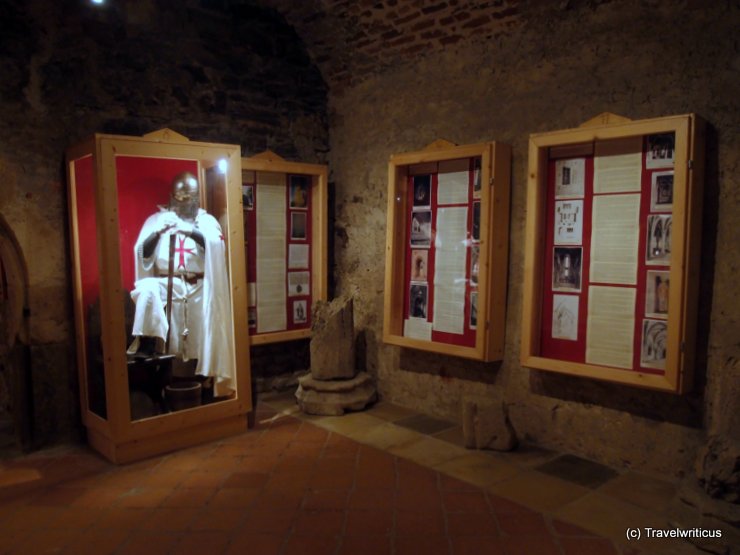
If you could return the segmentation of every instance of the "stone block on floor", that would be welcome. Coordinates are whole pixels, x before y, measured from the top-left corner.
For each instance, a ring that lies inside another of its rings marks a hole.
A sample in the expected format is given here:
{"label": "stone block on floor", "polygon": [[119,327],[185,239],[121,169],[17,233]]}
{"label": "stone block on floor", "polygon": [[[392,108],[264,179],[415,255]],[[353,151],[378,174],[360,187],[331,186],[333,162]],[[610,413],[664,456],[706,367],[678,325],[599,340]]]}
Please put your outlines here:
{"label": "stone block on floor", "polygon": [[468,398],[463,400],[463,432],[465,440],[465,446],[471,449],[488,449],[500,451],[512,451],[518,444],[518,439],[515,431],[508,417],[506,407],[502,400],[489,400]]}

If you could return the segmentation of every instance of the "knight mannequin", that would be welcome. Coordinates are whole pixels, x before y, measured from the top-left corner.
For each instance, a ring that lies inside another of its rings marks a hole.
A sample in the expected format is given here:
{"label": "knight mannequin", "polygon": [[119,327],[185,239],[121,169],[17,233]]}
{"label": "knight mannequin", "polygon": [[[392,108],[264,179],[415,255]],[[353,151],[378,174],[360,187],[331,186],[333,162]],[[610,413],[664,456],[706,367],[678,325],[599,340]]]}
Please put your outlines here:
{"label": "knight mannequin", "polygon": [[[224,240],[221,228],[217,220],[200,207],[200,193],[198,180],[192,173],[184,172],[173,178],[169,204],[147,218],[140,232],[134,248],[136,267],[135,289],[130,294],[136,306],[132,334],[134,338],[127,352],[135,357],[143,350],[171,354],[185,361],[197,359],[196,374],[216,377],[217,394],[224,394],[233,388],[233,366],[230,361],[229,292]],[[167,315],[168,296],[172,307]]]}

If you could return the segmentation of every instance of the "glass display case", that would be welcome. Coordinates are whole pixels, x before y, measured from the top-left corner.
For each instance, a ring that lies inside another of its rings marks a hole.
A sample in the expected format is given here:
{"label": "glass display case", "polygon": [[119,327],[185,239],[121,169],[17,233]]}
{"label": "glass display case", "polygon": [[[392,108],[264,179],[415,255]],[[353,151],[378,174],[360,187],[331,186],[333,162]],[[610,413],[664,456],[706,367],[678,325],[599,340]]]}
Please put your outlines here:
{"label": "glass display case", "polygon": [[248,325],[252,344],[256,345],[307,338],[311,335],[311,318],[313,303],[327,298],[327,166],[287,161],[270,151],[242,159],[242,199],[248,293]]}
{"label": "glass display case", "polygon": [[704,123],[695,114],[634,121],[606,112],[578,128],[531,135],[530,142],[521,364],[526,367],[679,393],[691,389],[694,360],[704,164]]}
{"label": "glass display case", "polygon": [[459,146],[439,139],[422,151],[392,155],[389,164],[388,214],[383,341],[390,344],[484,361],[500,360],[503,355],[505,324],[511,149],[508,145],[496,142]]}
{"label": "glass display case", "polygon": [[98,134],[67,150],[67,164],[75,317],[82,415],[90,444],[113,462],[124,463],[247,429],[247,413],[251,411],[250,370],[246,313],[247,299],[241,206],[241,162],[239,146],[196,142],[167,129],[139,137]]}

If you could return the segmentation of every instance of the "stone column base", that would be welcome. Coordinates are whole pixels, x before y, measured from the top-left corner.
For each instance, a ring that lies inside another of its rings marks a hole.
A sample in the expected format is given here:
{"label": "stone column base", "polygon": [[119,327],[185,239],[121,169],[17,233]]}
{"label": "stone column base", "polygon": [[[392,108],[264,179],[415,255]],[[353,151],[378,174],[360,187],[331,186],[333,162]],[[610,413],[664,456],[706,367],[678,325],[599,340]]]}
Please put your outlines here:
{"label": "stone column base", "polygon": [[365,372],[360,372],[353,379],[317,380],[309,374],[299,379],[299,386],[295,394],[299,406],[304,413],[315,415],[332,416],[338,416],[343,415],[345,411],[356,411],[364,409],[368,405],[376,400],[376,389],[370,375]]}

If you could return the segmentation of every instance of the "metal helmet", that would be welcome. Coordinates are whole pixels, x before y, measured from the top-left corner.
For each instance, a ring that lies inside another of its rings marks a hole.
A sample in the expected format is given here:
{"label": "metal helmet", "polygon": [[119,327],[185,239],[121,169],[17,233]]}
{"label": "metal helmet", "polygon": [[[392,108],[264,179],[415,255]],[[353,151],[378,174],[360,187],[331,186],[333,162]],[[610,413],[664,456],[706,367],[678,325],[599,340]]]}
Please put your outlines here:
{"label": "metal helmet", "polygon": [[194,219],[197,214],[199,206],[199,184],[197,179],[191,172],[184,172],[176,175],[172,182],[170,207],[174,211],[181,217],[187,219]]}

